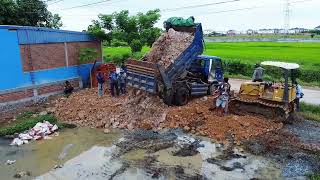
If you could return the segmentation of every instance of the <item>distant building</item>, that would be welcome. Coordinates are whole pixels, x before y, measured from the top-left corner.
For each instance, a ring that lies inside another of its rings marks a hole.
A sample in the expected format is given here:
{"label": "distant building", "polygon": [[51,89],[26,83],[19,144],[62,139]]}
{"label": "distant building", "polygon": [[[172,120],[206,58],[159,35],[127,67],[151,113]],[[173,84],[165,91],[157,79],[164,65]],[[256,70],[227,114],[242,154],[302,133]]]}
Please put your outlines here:
{"label": "distant building", "polygon": [[308,30],[304,28],[300,28],[296,27],[297,28],[293,28],[289,29],[289,34],[296,34],[303,33],[307,31]]}
{"label": "distant building", "polygon": [[319,30],[320,32],[320,25],[316,27],[315,30]]}
{"label": "distant building", "polygon": [[255,31],[251,29],[248,29],[246,32],[247,35],[251,35],[255,34]]}
{"label": "distant building", "polygon": [[234,36],[238,33],[234,30],[231,30],[227,31],[227,36]]}
{"label": "distant building", "polygon": [[274,29],[259,29],[258,32],[260,34],[274,34],[275,33]]}

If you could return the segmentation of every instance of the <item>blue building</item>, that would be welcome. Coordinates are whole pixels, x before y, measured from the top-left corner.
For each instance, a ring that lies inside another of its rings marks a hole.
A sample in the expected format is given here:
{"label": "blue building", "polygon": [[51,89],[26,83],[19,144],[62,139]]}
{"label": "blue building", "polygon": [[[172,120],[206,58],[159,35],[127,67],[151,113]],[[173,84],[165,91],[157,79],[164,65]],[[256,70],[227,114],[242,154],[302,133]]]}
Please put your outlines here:
{"label": "blue building", "polygon": [[41,97],[47,96],[58,93],[63,91],[63,83],[67,80],[71,82],[76,87],[80,88],[89,84],[90,71],[93,65],[94,59],[87,64],[79,64],[79,52],[81,48],[92,48],[96,49],[99,55],[98,62],[102,62],[102,57],[101,42],[97,40],[87,33],[35,27],[13,26],[0,26],[0,105],[14,103],[18,101],[26,101]]}

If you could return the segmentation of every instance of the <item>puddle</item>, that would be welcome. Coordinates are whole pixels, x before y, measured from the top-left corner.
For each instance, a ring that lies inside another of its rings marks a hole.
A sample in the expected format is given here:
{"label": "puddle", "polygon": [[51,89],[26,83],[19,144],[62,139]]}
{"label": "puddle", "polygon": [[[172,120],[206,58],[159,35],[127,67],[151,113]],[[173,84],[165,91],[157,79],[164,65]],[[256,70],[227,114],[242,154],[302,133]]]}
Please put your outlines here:
{"label": "puddle", "polygon": [[[116,133],[104,134],[102,130],[93,129],[89,128],[77,128],[73,129],[67,129],[59,132],[59,136],[55,137],[50,140],[45,140],[30,142],[30,144],[25,145],[18,147],[13,146],[9,146],[10,142],[9,140],[0,140],[0,157],[1,161],[0,166],[0,173],[2,179],[13,179],[13,175],[20,171],[30,171],[32,176],[35,177],[45,173],[52,169],[55,165],[59,165],[63,164],[67,161],[77,156],[83,152],[89,149],[95,145],[106,146],[111,146],[114,141],[119,139],[121,135],[120,133]],[[16,160],[16,163],[12,165],[7,165],[4,163],[8,160]]]}
{"label": "puddle", "polygon": [[[264,179],[282,179],[281,174],[281,166],[269,160],[258,156],[254,156],[246,153],[240,153],[238,149],[232,149],[234,155],[227,158],[223,156],[224,150],[219,144],[215,144],[201,138],[196,139],[187,135],[183,135],[179,134],[175,139],[171,138],[170,141],[174,141],[173,147],[168,147],[154,151],[149,149],[154,142],[161,143],[168,140],[165,135],[153,135],[152,139],[143,138],[138,140],[122,138],[114,145],[105,146],[97,145],[82,153],[78,156],[66,162],[62,168],[50,171],[37,178],[45,180],[56,179],[120,179],[127,179],[131,180],[150,179],[249,179],[253,178]],[[189,156],[177,156],[174,152],[198,141],[197,153]],[[136,147],[127,151],[122,151],[116,144],[122,145],[127,143],[129,147]],[[222,156],[225,159],[220,159]]]}

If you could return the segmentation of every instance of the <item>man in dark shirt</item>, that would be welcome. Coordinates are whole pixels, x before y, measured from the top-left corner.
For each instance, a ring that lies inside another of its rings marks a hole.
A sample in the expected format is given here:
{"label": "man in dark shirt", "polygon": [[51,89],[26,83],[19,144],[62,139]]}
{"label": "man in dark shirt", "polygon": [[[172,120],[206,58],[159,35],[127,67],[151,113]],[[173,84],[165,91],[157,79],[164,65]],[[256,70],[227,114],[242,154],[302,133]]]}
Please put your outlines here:
{"label": "man in dark shirt", "polygon": [[65,81],[64,94],[68,97],[71,93],[72,95],[72,93],[74,89],[69,81]]}

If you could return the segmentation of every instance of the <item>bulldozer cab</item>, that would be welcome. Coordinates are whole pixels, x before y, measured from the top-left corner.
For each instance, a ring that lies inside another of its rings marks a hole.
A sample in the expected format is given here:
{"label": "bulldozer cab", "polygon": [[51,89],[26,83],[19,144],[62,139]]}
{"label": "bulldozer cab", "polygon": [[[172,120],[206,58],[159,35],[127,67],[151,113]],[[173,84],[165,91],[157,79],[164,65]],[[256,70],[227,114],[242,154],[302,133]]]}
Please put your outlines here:
{"label": "bulldozer cab", "polygon": [[[296,87],[293,82],[295,81],[294,72],[295,70],[299,68],[299,65],[294,63],[290,63],[270,61],[265,61],[261,63],[261,65],[266,66],[271,66],[281,68],[283,72],[283,77],[284,81],[283,83],[279,82],[247,82],[242,84],[240,90],[239,94],[244,97],[250,97],[254,99],[260,99],[272,102],[285,103],[285,104],[293,102],[296,97]],[[290,77],[291,79],[291,84],[289,81]]]}

